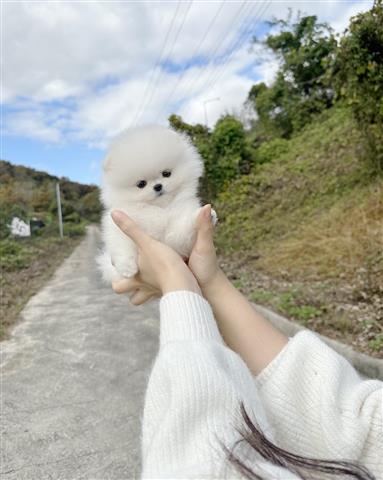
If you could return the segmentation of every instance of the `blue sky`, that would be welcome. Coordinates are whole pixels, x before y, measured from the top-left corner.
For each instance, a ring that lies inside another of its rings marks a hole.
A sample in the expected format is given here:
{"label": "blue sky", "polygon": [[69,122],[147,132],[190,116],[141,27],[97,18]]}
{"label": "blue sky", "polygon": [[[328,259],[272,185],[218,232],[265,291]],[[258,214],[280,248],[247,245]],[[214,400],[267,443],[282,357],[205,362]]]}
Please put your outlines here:
{"label": "blue sky", "polygon": [[20,164],[50,173],[57,176],[65,176],[81,183],[89,183],[98,184],[100,180],[100,173],[99,166],[102,160],[104,154],[104,150],[92,148],[83,143],[71,143],[59,145],[47,142],[19,137],[5,137],[3,144],[3,149],[2,158],[16,164]]}
{"label": "blue sky", "polygon": [[2,81],[2,141],[1,158],[85,183],[99,183],[101,162],[109,141],[122,129],[145,123],[165,123],[170,112],[180,113],[187,122],[204,122],[204,101],[214,98],[220,99],[207,104],[209,127],[226,111],[242,115],[241,107],[252,84],[261,80],[270,83],[277,68],[275,60],[261,51],[249,52],[249,43],[252,34],[263,35],[267,31],[266,20],[285,16],[289,7],[310,14],[316,14],[340,32],[346,27],[350,16],[370,8],[372,1],[344,1],[332,0],[304,2],[262,0],[258,2],[226,1],[195,2],[60,2],[17,2],[3,4],[2,51],[4,70]]}

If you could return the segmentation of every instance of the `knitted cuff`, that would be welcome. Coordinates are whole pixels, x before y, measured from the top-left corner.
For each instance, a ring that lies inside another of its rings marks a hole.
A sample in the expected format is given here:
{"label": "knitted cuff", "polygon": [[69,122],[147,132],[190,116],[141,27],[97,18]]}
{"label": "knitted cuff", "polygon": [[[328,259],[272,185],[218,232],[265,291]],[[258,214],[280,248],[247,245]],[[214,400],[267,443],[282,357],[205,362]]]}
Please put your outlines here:
{"label": "knitted cuff", "polygon": [[222,338],[219,332],[209,303],[199,294],[189,291],[175,291],[165,294],[160,301],[160,320],[161,324],[160,333],[160,345],[173,341],[213,340],[222,343]]}

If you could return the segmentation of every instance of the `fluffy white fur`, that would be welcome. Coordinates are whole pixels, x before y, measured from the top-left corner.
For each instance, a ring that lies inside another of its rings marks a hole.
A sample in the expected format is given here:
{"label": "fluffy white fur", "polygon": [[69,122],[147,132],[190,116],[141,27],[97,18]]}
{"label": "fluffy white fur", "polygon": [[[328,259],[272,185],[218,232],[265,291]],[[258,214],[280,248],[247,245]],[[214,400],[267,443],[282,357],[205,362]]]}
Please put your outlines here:
{"label": "fluffy white fur", "polygon": [[[203,162],[195,148],[186,137],[170,129],[160,126],[145,126],[126,131],[113,142],[104,161],[101,198],[105,208],[102,220],[102,235],[104,243],[104,251],[97,260],[104,278],[108,282],[135,275],[137,271],[137,250],[135,245],[114,223],[110,215],[113,209],[123,210],[142,228],[152,236],[170,246],[183,256],[189,255],[195,239],[195,221],[201,206],[197,194],[198,180],[203,172]],[[146,185],[143,189],[137,186],[140,181],[145,181]],[[162,172],[171,172],[169,177],[164,176]]]}

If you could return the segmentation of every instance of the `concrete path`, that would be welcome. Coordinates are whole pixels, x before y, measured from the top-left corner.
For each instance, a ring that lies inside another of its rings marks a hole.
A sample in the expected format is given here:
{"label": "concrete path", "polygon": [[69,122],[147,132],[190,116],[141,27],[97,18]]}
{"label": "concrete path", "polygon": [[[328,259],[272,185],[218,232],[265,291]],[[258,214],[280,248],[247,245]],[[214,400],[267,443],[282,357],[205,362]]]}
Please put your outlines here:
{"label": "concrete path", "polygon": [[140,417],[142,413],[144,391],[157,346],[158,335],[157,304],[147,307],[129,307],[127,298],[114,294],[111,289],[101,283],[94,261],[99,242],[97,227],[90,227],[86,238],[58,270],[47,286],[29,301],[22,313],[22,320],[14,330],[11,339],[2,343],[2,414],[1,477],[7,480],[43,480],[48,479],[83,480],[109,479],[120,480],[138,478],[140,470]]}

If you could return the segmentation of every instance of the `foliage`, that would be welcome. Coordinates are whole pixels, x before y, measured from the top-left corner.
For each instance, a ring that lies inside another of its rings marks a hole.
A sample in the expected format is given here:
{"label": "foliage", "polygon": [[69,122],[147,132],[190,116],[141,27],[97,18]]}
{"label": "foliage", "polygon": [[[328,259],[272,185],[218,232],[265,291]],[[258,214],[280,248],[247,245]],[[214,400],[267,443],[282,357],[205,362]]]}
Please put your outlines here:
{"label": "foliage", "polygon": [[82,222],[77,224],[71,223],[65,223],[64,226],[64,236],[74,237],[84,235],[85,232],[86,222]]}
{"label": "foliage", "polygon": [[0,241],[0,266],[2,270],[16,270],[27,267],[32,260],[32,252],[27,248],[23,245],[22,240],[18,241],[10,239],[4,239]]}
{"label": "foliage", "polygon": [[316,317],[321,315],[322,309],[316,307],[311,305],[299,305],[299,297],[293,292],[286,292],[282,294],[281,293],[278,304],[278,309],[283,313],[289,316],[294,317],[304,324],[311,318]]}
{"label": "foliage", "polygon": [[256,151],[255,156],[255,164],[261,164],[270,162],[279,157],[288,151],[289,143],[286,139],[276,138],[268,142],[262,143]]}
{"label": "foliage", "polygon": [[3,239],[9,236],[9,225],[13,217],[16,216],[24,220],[26,220],[28,216],[26,208],[21,204],[10,203],[9,201],[0,202],[0,239]]}
{"label": "foliage", "polygon": [[234,179],[238,177],[242,174],[249,173],[251,166],[251,156],[246,143],[244,127],[240,121],[235,117],[230,115],[225,115],[218,120],[212,133],[211,142],[211,147],[212,153],[208,158],[206,164],[207,175],[213,187],[214,196],[221,191]]}
{"label": "foliage", "polygon": [[204,174],[200,182],[200,195],[203,199],[204,202],[211,202],[214,195],[214,191],[213,182],[211,182],[211,178],[210,165],[213,163],[211,141],[211,133],[207,127],[200,124],[194,125],[189,124],[183,121],[181,117],[173,114],[168,119],[170,127],[174,129],[174,130],[187,136],[197,149],[204,161]]}
{"label": "foliage", "polygon": [[208,136],[209,132],[208,127],[201,124],[192,125],[185,123],[179,115],[172,114],[168,120],[171,127],[176,131],[181,132],[187,135],[193,142],[197,141],[202,136]]}
{"label": "foliage", "polygon": [[101,207],[99,195],[99,191],[96,187],[94,189],[85,194],[81,199],[81,202],[78,208],[79,216],[88,220],[86,221],[93,222],[98,222],[100,218]]}
{"label": "foliage", "polygon": [[383,349],[383,333],[379,333],[381,334],[377,334],[376,337],[371,340],[370,339],[369,345],[371,349],[376,351],[377,352],[382,351]]}
{"label": "foliage", "polygon": [[65,178],[60,178],[22,166],[14,165],[8,162],[0,160],[0,238],[7,238],[10,234],[8,226],[15,215],[27,222],[33,217],[43,220],[45,224],[44,234],[49,232],[55,235],[58,230],[57,225],[57,206],[55,190],[55,183],[60,182],[63,218],[64,222],[79,223],[85,221],[94,222],[99,220],[101,209],[99,198],[99,189],[95,186],[72,182]]}
{"label": "foliage", "polygon": [[275,157],[269,162],[258,166],[251,174],[237,179],[224,191],[220,193],[214,205],[220,218],[216,238],[219,251],[225,255],[237,255],[245,261],[247,255],[262,254],[257,264],[269,269],[282,269],[299,274],[326,275],[351,274],[362,265],[368,269],[367,257],[374,258],[381,247],[381,236],[379,226],[381,220],[383,200],[383,184],[375,185],[372,174],[357,158],[362,136],[348,109],[339,108],[326,111],[317,120],[288,142],[286,151]]}
{"label": "foliage", "polygon": [[369,150],[369,157],[378,169],[383,170],[383,5],[382,0],[375,0],[373,8],[369,11],[352,18],[347,31],[341,40],[337,54],[334,69],[334,77],[336,81],[338,96],[344,99],[351,107],[359,126],[366,137]]}
{"label": "foliage", "polygon": [[317,16],[306,16],[293,21],[290,14],[288,20],[274,20],[270,25],[280,27],[279,33],[269,34],[264,41],[253,40],[254,45],[261,44],[273,53],[279,61],[280,67],[274,83],[269,87],[262,83],[254,85],[248,94],[248,101],[255,109],[258,115],[257,125],[260,135],[268,139],[278,136],[285,138],[290,137],[293,132],[299,130],[305,125],[310,122],[314,115],[329,107],[333,104],[333,91],[329,87],[327,71],[328,65],[332,63],[337,44],[336,40],[328,24],[317,23]]}
{"label": "foliage", "polygon": [[205,127],[198,124],[194,126],[186,123],[182,121],[181,117],[173,115],[169,119],[169,123],[174,129],[187,135],[196,147],[204,160],[205,173],[200,185],[201,195],[205,201],[211,202],[217,195],[221,191],[227,186],[229,182],[243,174],[249,173],[251,169],[252,157],[248,147],[245,133],[243,125],[237,118],[231,115],[225,115],[218,120],[212,133]]}

